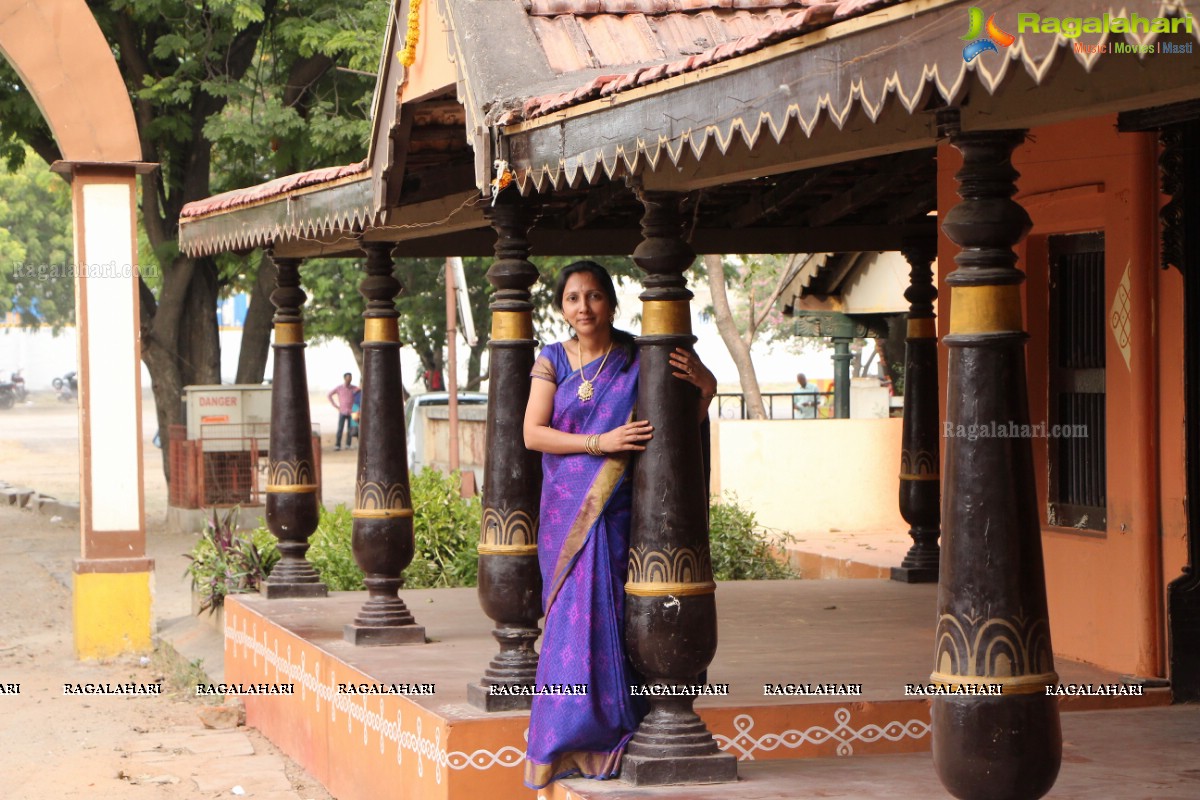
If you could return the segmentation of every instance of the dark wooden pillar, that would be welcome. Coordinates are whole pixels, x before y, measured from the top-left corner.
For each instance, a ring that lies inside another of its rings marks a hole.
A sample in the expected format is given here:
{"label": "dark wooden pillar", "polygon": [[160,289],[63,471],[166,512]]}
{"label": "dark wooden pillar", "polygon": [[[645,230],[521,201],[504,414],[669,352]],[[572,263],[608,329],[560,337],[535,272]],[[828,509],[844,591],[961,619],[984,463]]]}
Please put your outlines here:
{"label": "dark wooden pillar", "polygon": [[[643,239],[632,256],[635,263],[649,274],[644,283],[642,336],[637,339],[640,367],[636,416],[653,424],[655,435],[635,462],[629,573],[626,588],[626,639],[632,664],[651,686],[695,685],[715,654],[717,639],[715,589],[710,560],[697,388],[672,376],[668,356],[677,346],[691,347],[695,340],[690,327],[690,293],[682,273],[691,265],[695,254],[683,239],[678,195],[647,192],[640,196],[644,206]],[[650,711],[630,741],[622,764],[621,779],[639,785],[736,781],[736,758],[721,751],[693,707],[693,696],[650,697]]]}
{"label": "dark wooden pillar", "polygon": [[411,505],[402,396],[399,337],[394,299],[402,287],[395,277],[390,243],[365,244],[367,277],[361,282],[360,292],[366,299],[360,428],[352,544],[356,561],[364,573],[368,598],[353,623],[345,625],[344,638],[355,645],[417,644],[425,642],[424,627],[418,626],[398,593],[403,584],[402,573],[414,556],[413,511]]}
{"label": "dark wooden pillar", "polygon": [[[1045,686],[1058,683],[1053,662],[1030,438],[1018,435],[978,435],[985,430],[1006,430],[1029,423],[1020,283],[1025,280],[1012,249],[1032,227],[1027,212],[1011,198],[1016,189],[1011,153],[1023,140],[1024,131],[959,132],[951,127],[951,144],[962,152],[964,163],[958,175],[960,202],[946,216],[942,230],[963,249],[956,258],[958,269],[947,278],[951,291],[948,355],[947,417],[942,551],[933,682],[963,694],[935,696],[931,706],[934,763],[943,785],[956,797],[973,800],[1035,800],[1050,790],[1057,776],[1061,759],[1061,735],[1056,698],[1045,695]],[[971,695],[998,684],[1001,696]]]}
{"label": "dark wooden pillar", "polygon": [[318,483],[314,462],[305,360],[305,344],[301,309],[307,297],[300,287],[299,270],[300,259],[272,257],[277,269],[276,287],[270,298],[276,309],[274,317],[273,367],[269,451],[269,474],[266,490],[266,523],[277,539],[281,557],[263,587],[266,598],[325,597],[328,589],[305,557],[310,537],[319,520]]}
{"label": "dark wooden pillar", "polygon": [[851,357],[850,348],[852,339],[845,337],[833,337],[834,353],[832,357],[834,364],[834,416],[838,419],[848,419],[850,415],[850,387],[851,383],[850,368]]}
{"label": "dark wooden pillar", "polygon": [[1193,118],[1164,127],[1161,134],[1162,154],[1160,160],[1164,191],[1172,198],[1163,211],[1163,263],[1178,268],[1183,276],[1184,378],[1186,491],[1190,501],[1187,505],[1187,562],[1180,575],[1168,583],[1167,602],[1169,673],[1174,699],[1178,702],[1200,702],[1200,328],[1200,121]]}
{"label": "dark wooden pillar", "polygon": [[527,236],[533,217],[527,202],[514,189],[501,193],[488,213],[497,235],[494,262],[486,275],[496,290],[493,297],[488,408],[486,435],[488,460],[482,500],[482,527],[479,547],[479,598],[484,611],[496,624],[493,634],[501,646],[479,682],[468,685],[468,699],[472,706],[494,711],[530,708],[532,696],[489,695],[490,685],[534,685],[539,654],[533,649],[540,632],[542,582],[538,564],[537,540],[542,473],[540,454],[525,448],[523,434],[524,417],[530,391],[530,375],[535,356],[530,288],[539,275],[530,260]]}
{"label": "dark wooden pillar", "polygon": [[910,285],[904,294],[910,305],[907,317],[902,444],[899,498],[899,507],[903,517],[909,524],[913,543],[899,567],[893,568],[890,575],[893,580],[912,583],[937,581],[940,555],[938,540],[940,533],[940,441],[936,321],[933,306],[937,291],[933,283],[931,264],[936,255],[936,239],[911,242],[903,251],[910,265]]}

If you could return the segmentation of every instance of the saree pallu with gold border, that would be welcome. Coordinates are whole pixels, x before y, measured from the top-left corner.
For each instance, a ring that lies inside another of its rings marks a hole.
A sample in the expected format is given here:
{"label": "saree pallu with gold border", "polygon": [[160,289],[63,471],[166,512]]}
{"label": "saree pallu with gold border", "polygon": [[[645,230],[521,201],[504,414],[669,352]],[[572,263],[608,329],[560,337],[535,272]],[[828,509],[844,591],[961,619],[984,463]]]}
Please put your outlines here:
{"label": "saree pallu with gold border", "polygon": [[[536,790],[559,778],[578,775],[594,778],[615,777],[627,742],[642,716],[629,691],[633,676],[624,647],[624,585],[627,573],[632,492],[628,455],[599,457],[585,454],[545,455],[538,548],[543,582],[544,634],[536,680],[539,692],[586,684],[587,695],[538,694],[533,697],[525,769],[525,784]],[[603,433],[630,421],[636,396],[638,369],[636,355],[631,364],[622,349],[616,347],[594,378],[589,370],[599,369],[599,358],[583,368],[593,382],[594,396],[588,401],[579,400],[580,371],[572,369],[561,342],[545,347],[540,359],[553,365],[557,384],[551,426],[558,431],[582,434]]]}

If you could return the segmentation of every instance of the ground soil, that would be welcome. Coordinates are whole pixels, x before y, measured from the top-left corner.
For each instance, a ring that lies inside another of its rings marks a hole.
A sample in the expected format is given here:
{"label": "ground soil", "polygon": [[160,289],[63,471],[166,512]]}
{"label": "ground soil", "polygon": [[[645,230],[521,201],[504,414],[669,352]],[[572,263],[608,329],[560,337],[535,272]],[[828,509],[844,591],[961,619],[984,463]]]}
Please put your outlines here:
{"label": "ground soil", "polygon": [[[0,692],[0,798],[7,800],[57,800],[61,798],[175,800],[239,796],[234,787],[259,800],[328,800],[329,794],[256,731],[244,728],[208,732],[197,717],[203,701],[194,695],[198,674],[169,650],[82,663],[74,657],[70,590],[73,560],[79,557],[79,526],[75,522],[2,505],[0,509],[0,687],[9,691]],[[0,412],[0,479],[69,501],[78,501],[78,428],[76,408],[43,396],[32,404]],[[157,451],[150,443],[154,433],[152,406],[146,405],[146,469],[147,551],[156,563],[155,617],[159,622],[189,614],[189,597],[181,587],[187,552],[197,537],[191,532],[166,529],[166,494]],[[63,684],[164,684],[162,696],[69,695]]]}

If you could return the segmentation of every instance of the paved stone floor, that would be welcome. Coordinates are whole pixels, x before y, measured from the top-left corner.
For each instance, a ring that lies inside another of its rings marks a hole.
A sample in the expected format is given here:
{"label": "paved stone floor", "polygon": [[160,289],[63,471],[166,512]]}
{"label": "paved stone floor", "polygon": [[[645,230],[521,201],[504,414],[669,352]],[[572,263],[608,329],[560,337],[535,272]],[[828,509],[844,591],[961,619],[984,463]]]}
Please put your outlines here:
{"label": "paved stone floor", "polygon": [[[1072,713],[1063,716],[1064,756],[1059,778],[1047,797],[1053,800],[1195,800],[1200,794],[1200,706],[1177,706],[1163,708]],[[796,798],[879,800],[950,797],[938,782],[929,753],[741,764],[738,784],[637,790],[615,782],[569,781],[553,792],[542,791],[538,796],[558,800],[749,800],[792,800]]]}

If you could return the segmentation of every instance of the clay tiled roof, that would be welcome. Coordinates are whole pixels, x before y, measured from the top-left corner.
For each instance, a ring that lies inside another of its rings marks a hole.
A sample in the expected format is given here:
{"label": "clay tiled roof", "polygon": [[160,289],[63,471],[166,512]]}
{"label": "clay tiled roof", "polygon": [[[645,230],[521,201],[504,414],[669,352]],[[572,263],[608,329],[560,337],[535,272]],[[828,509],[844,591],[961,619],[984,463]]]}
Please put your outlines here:
{"label": "clay tiled roof", "polygon": [[180,215],[181,219],[200,217],[213,212],[251,205],[257,202],[271,199],[295,190],[333,182],[350,176],[365,175],[367,164],[363,161],[351,165],[323,168],[286,176],[252,187],[230,191],[201,200],[186,204],[182,209]]}
{"label": "clay tiled roof", "polygon": [[498,122],[505,124],[531,119],[595,98],[608,96],[762,49],[767,45],[904,0],[843,0],[837,3],[814,0],[527,0],[531,24],[552,68],[560,74],[599,68],[628,67],[593,78],[571,90],[527,98],[522,107],[510,110]]}
{"label": "clay tiled roof", "polygon": [[530,15],[539,16],[614,14],[620,15],[634,14],[661,15],[710,9],[763,9],[814,4],[803,0],[530,0],[527,10]]}

